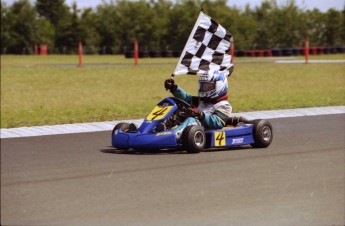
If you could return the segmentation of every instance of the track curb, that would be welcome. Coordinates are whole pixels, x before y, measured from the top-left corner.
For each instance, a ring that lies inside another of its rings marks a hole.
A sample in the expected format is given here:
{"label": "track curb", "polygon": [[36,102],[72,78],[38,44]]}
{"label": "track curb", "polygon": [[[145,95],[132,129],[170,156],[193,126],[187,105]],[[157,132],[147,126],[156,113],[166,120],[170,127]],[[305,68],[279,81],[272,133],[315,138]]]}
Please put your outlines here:
{"label": "track curb", "polygon": [[[81,133],[92,132],[107,131],[111,131],[116,124],[120,122],[125,122],[134,123],[140,125],[143,119],[138,119],[134,120],[122,120],[101,122],[83,123],[68,124],[58,125],[40,126],[26,127],[4,129],[0,129],[0,139],[7,138],[30,137],[36,136],[55,135],[64,134]],[[233,113],[232,116],[241,116],[246,118],[250,120],[258,118],[263,119],[286,118],[294,117],[311,116],[323,115],[338,114],[345,114],[345,106],[331,106],[329,107],[324,107],[302,108],[295,109],[275,110],[261,111],[251,112]]]}

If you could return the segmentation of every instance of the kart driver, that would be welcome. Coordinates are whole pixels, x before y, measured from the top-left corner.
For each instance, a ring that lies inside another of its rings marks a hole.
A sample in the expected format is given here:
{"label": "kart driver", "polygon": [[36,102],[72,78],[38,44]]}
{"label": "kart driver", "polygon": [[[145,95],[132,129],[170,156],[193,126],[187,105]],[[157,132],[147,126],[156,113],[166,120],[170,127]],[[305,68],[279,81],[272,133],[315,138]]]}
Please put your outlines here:
{"label": "kart driver", "polygon": [[223,72],[217,71],[207,71],[199,77],[198,85],[198,96],[192,96],[182,89],[180,86],[176,85],[174,79],[172,78],[165,80],[164,87],[172,93],[174,97],[181,99],[188,103],[192,105],[192,109],[190,109],[192,117],[188,117],[184,122],[174,129],[176,131],[181,131],[185,128],[190,125],[200,125],[207,129],[219,129],[223,128],[230,117],[232,111],[232,107],[228,101],[227,90],[228,92],[228,82],[226,77]]}

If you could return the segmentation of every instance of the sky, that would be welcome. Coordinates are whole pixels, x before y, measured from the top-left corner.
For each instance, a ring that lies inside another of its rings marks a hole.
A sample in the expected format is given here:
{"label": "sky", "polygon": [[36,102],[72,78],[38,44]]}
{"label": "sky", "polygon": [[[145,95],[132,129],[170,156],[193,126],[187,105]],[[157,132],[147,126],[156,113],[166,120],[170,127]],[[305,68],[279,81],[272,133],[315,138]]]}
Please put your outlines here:
{"label": "sky", "polygon": [[[317,8],[321,11],[325,13],[328,9],[333,8],[337,10],[341,10],[343,9],[345,4],[345,0],[295,0],[295,1],[299,8],[304,10]],[[78,8],[90,7],[94,8],[98,5],[102,3],[102,1],[109,2],[109,0],[65,0],[65,3],[70,6],[71,6],[73,2],[77,3]],[[253,7],[260,5],[263,0],[227,0],[229,6],[236,6],[243,9],[248,2],[252,8]],[[11,5],[12,3],[16,1],[17,0],[1,0],[7,3],[7,5]],[[277,0],[278,4],[283,4],[287,1],[285,0]],[[31,2],[35,2],[35,0],[30,0]]]}

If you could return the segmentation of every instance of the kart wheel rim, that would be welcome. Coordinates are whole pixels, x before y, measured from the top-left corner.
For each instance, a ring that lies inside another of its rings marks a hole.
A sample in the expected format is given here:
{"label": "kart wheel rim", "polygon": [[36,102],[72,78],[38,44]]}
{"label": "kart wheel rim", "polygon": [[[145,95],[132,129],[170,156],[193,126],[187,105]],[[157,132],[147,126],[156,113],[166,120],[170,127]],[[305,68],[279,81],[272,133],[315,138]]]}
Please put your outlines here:
{"label": "kart wheel rim", "polygon": [[263,140],[267,142],[270,141],[270,140],[272,136],[272,132],[269,126],[264,126],[262,130],[262,136]]}
{"label": "kart wheel rim", "polygon": [[202,146],[204,142],[204,136],[202,132],[201,131],[197,131],[194,136],[194,140],[196,145],[198,146]]}

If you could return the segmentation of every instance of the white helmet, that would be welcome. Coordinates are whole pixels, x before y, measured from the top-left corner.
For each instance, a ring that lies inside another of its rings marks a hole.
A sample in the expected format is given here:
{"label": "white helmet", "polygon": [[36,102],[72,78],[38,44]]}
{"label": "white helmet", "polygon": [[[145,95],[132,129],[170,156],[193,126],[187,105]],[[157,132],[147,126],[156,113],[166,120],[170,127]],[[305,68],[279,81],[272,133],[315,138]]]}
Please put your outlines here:
{"label": "white helmet", "polygon": [[228,82],[226,77],[223,72],[209,70],[211,71],[206,71],[205,73],[200,76],[199,81],[198,96],[202,99],[211,100],[211,99],[215,99],[224,95],[227,94],[228,88]]}

